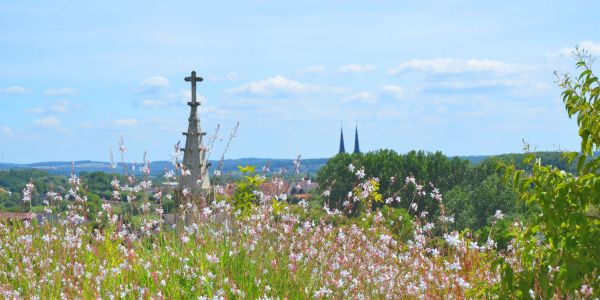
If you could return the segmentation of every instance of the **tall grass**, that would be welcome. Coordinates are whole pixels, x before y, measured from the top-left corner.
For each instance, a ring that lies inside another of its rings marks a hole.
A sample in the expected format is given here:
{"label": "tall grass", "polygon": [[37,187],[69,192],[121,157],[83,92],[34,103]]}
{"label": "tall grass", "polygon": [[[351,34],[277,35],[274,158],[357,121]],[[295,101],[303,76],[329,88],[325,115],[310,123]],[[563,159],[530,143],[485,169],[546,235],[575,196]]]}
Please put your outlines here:
{"label": "tall grass", "polygon": [[[146,209],[140,209],[140,226],[125,223],[123,216],[115,213],[110,204],[104,204],[93,222],[84,221],[85,199],[71,193],[72,203],[56,222],[15,222],[0,225],[0,292],[4,297],[35,298],[209,298],[220,299],[243,298],[279,298],[296,299],[317,298],[356,299],[379,298],[451,298],[460,299],[478,294],[481,287],[496,283],[498,275],[490,271],[488,263],[495,252],[492,246],[479,246],[455,232],[446,232],[441,223],[428,219],[427,213],[414,211],[415,218],[406,223],[396,214],[386,214],[379,210],[369,211],[350,221],[341,212],[325,209],[318,219],[310,216],[310,207],[304,203],[289,205],[273,200],[278,190],[254,191],[258,201],[246,215],[234,211],[232,196],[221,195],[207,207],[199,207],[191,202],[182,205],[177,223],[171,226],[162,223],[160,207],[154,215]],[[398,228],[390,224],[409,224],[412,231],[411,239],[401,240],[397,234]],[[368,192],[354,201],[374,198]],[[78,191],[79,180],[73,178],[73,191]],[[419,198],[428,197],[427,193],[419,192]],[[412,178],[406,184],[416,184]],[[434,234],[437,229],[445,234]]]}

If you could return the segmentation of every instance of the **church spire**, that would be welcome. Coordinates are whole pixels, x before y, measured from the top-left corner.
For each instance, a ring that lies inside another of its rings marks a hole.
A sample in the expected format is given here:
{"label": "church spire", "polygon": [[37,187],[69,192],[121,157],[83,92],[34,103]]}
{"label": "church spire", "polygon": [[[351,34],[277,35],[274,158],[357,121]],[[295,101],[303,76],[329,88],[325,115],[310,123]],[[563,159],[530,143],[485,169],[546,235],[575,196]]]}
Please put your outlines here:
{"label": "church spire", "polygon": [[341,126],[340,131],[340,138],[339,153],[345,153],[345,149],[343,135],[343,130]]}
{"label": "church spire", "polygon": [[359,142],[359,140],[357,127],[356,125],[355,134],[355,140],[354,149],[354,153],[360,153]]}
{"label": "church spire", "polygon": [[179,185],[181,190],[186,189],[193,194],[209,188],[210,184],[208,176],[206,157],[207,153],[202,141],[207,132],[202,132],[198,115],[197,108],[201,103],[197,101],[196,92],[196,82],[204,81],[202,77],[197,77],[195,71],[192,71],[191,76],[185,78],[185,81],[191,82],[191,101],[187,103],[191,108],[190,115],[188,119],[189,123],[187,132],[182,132],[186,137],[185,149],[183,149],[183,162],[184,172],[180,179]]}

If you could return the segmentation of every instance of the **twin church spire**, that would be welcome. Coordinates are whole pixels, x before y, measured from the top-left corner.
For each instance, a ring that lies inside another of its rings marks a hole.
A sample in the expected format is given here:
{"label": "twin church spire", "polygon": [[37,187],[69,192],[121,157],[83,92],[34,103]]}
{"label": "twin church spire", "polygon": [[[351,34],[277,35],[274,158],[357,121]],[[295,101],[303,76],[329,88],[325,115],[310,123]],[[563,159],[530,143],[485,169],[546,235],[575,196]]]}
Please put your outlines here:
{"label": "twin church spire", "polygon": [[[355,138],[354,149],[353,153],[360,153],[359,140],[357,127],[356,125],[355,132]],[[343,129],[341,127],[340,132],[340,140],[339,153],[345,153],[345,149],[343,133]]]}

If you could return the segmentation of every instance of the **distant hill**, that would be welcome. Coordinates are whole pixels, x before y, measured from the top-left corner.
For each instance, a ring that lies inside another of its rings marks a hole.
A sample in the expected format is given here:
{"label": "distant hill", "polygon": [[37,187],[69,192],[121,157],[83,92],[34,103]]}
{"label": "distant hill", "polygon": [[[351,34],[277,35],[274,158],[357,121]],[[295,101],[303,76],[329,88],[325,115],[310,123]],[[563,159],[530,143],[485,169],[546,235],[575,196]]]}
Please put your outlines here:
{"label": "distant hill", "polygon": [[[294,168],[293,159],[246,158],[238,159],[227,159],[223,161],[222,173],[227,173],[231,172],[234,176],[239,173],[237,167],[247,165],[255,166],[257,171],[260,172],[264,166],[269,165],[270,172],[277,172],[282,169],[286,169],[290,173]],[[70,174],[73,167],[73,162],[59,161],[43,162],[25,164],[0,163],[0,170],[17,169],[37,169],[44,170],[51,174],[60,175],[66,175]],[[108,173],[114,173],[123,174],[123,169],[122,164],[118,163],[116,168],[111,168],[110,163],[104,162],[84,160],[84,161],[74,161],[74,169],[76,173],[100,171]],[[495,157],[501,160],[514,163],[521,168],[522,154],[502,154],[493,156],[489,155],[455,156],[459,158],[468,160],[473,164],[477,164],[491,157]],[[314,159],[301,159],[300,173],[303,174],[315,175],[318,170],[327,163],[328,158],[318,158]],[[541,157],[543,162],[555,165],[562,169],[570,170],[574,167],[566,164],[560,157],[560,152],[537,152]],[[156,161],[150,163],[151,176],[160,176],[164,174],[166,170],[172,170],[174,165],[169,161]],[[125,163],[130,170],[135,166],[135,174],[139,174],[140,163]],[[209,169],[212,175],[213,170],[218,166],[218,161],[209,161],[212,165]]]}
{"label": "distant hill", "polygon": [[[46,171],[51,174],[60,175],[69,175],[74,168],[75,173],[100,171],[108,173],[123,174],[123,164],[118,163],[115,168],[111,168],[110,162],[105,162],[84,160],[72,162],[63,161],[41,162],[26,164],[0,163],[0,170],[19,169],[37,169]],[[238,166],[250,165],[255,166],[259,173],[265,165],[269,165],[270,172],[276,172],[282,169],[286,169],[290,173],[294,168],[293,159],[276,159],[254,158],[244,158],[240,159],[228,159],[223,161],[222,173],[238,173]],[[329,159],[301,159],[300,169],[300,173],[314,175]],[[166,170],[173,170],[173,164],[169,161],[156,161],[150,163],[151,176],[159,176],[165,173]],[[139,175],[142,164],[138,163],[124,163],[129,170],[135,170],[134,173]],[[209,161],[212,164],[209,169],[211,173],[218,165],[218,161]]]}

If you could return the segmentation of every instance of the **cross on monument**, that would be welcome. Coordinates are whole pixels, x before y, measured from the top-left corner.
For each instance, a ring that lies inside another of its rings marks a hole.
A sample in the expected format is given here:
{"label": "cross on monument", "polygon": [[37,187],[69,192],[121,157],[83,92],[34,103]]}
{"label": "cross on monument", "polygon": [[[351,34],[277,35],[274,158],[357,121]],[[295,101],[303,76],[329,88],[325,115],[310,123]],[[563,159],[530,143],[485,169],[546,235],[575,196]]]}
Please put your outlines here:
{"label": "cross on monument", "polygon": [[201,82],[204,78],[196,76],[196,72],[192,71],[191,76],[184,78],[185,81],[190,82],[192,91],[191,96],[191,101],[187,103],[191,108],[190,115],[188,119],[189,123],[187,132],[183,132],[186,138],[185,148],[181,149],[184,153],[183,158],[183,164],[185,171],[180,177],[179,186],[181,190],[186,189],[191,193],[197,195],[200,191],[205,191],[210,188],[208,173],[207,153],[202,141],[203,137],[206,133],[201,130],[200,121],[197,111],[197,107],[201,104],[197,101],[196,94],[196,82]]}
{"label": "cross on monument", "polygon": [[185,77],[184,80],[188,82],[191,82],[192,94],[192,102],[197,102],[196,97],[196,82],[202,82],[203,80],[203,78],[201,77],[197,77],[195,71],[191,71],[191,76]]}

